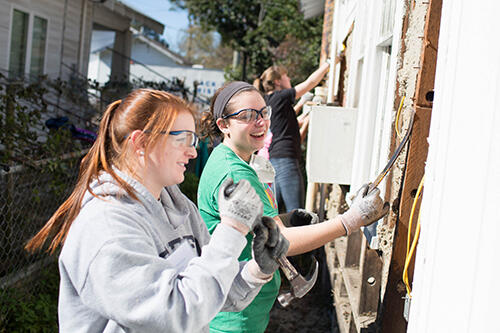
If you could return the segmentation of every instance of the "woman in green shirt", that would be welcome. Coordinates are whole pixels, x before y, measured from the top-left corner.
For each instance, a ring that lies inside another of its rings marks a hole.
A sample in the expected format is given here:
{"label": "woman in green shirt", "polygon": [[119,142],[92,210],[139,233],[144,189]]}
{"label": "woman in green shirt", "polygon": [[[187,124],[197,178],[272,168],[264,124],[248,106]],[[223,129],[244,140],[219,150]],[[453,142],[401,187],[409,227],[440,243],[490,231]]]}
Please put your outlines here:
{"label": "woman in green shirt", "polygon": [[[201,215],[211,233],[220,221],[219,207],[217,201],[219,188],[226,178],[232,178],[235,182],[244,179],[248,180],[261,199],[264,207],[264,215],[274,218],[282,233],[291,242],[287,255],[291,256],[311,251],[341,236],[348,234],[385,216],[389,208],[380,197],[378,188],[367,194],[368,185],[364,185],[359,191],[350,208],[346,213],[325,222],[297,227],[285,227],[282,220],[291,216],[278,216],[278,210],[272,187],[274,179],[274,170],[268,161],[254,154],[258,150],[263,147],[265,137],[270,125],[271,108],[267,106],[261,93],[250,84],[237,81],[225,85],[217,91],[212,100],[209,114],[205,115],[202,120],[202,131],[211,137],[222,136],[223,142],[213,150],[201,175],[198,192],[198,204]],[[264,286],[251,304],[241,312],[220,312],[210,324],[210,332],[264,332],[269,320],[269,312],[278,294],[280,283],[279,273],[275,272],[274,278]],[[247,236],[248,243],[238,260],[251,260],[252,235]],[[302,211],[298,216],[311,220],[315,214]]]}

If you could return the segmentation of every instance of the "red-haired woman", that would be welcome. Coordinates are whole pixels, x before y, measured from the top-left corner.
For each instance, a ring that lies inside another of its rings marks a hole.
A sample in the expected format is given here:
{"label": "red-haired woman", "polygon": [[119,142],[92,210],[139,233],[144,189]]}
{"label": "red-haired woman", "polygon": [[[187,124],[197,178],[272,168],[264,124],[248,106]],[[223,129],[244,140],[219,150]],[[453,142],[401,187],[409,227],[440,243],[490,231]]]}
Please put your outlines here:
{"label": "red-haired woman", "polygon": [[[194,204],[181,193],[177,185],[182,182],[188,161],[196,156],[197,136],[192,112],[184,101],[166,92],[142,89],[133,92],[124,99],[112,103],[104,113],[96,142],[82,161],[78,182],[72,194],[55,213],[40,232],[28,243],[27,249],[32,251],[42,248],[45,242],[51,238],[49,250],[53,252],[59,246],[63,244],[59,259],[60,281],[59,310],[59,323],[61,332],[193,332],[208,331],[208,322],[221,310],[235,311],[244,308],[253,298],[263,284],[271,279],[270,270],[277,267],[271,256],[285,253],[289,245],[275,230],[272,244],[268,244],[268,233],[258,232],[260,262],[252,261],[239,263],[237,258],[246,244],[246,235],[255,225],[262,213],[262,203],[248,182],[239,182],[231,193],[224,192],[233,180],[222,183],[220,195],[222,221],[211,237]],[[259,268],[263,263],[268,274]]]}

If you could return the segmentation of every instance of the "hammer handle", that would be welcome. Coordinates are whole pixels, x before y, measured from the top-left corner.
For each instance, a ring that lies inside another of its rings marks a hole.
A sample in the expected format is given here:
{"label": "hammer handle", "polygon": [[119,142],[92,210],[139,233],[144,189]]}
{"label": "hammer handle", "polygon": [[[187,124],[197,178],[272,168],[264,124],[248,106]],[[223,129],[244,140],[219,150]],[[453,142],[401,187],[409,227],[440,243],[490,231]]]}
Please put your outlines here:
{"label": "hammer handle", "polygon": [[289,281],[291,281],[296,278],[299,274],[295,268],[289,261],[285,256],[280,256],[277,260],[283,272]]}
{"label": "hammer handle", "polygon": [[[289,261],[286,257],[287,256],[282,256],[277,259],[277,260],[282,270],[289,281],[291,281],[296,278],[299,274],[295,268]],[[233,192],[236,187],[237,187],[238,183],[234,183],[230,185],[224,190],[224,194],[227,198]]]}

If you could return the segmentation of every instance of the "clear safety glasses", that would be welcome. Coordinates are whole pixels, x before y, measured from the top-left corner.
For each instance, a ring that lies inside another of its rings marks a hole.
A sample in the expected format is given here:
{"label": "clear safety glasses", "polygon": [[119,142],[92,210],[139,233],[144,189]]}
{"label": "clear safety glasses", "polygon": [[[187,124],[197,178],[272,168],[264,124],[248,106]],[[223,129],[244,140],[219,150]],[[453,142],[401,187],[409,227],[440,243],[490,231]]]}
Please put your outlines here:
{"label": "clear safety glasses", "polygon": [[[188,130],[180,130],[176,131],[170,131],[168,134],[174,137],[174,138],[173,142],[174,146],[179,147],[183,146],[186,147],[192,147],[196,148],[198,144],[199,140],[199,139],[196,133],[192,131]],[[166,134],[166,132],[165,132],[161,132],[159,133]]]}
{"label": "clear safety glasses", "polygon": [[[190,130],[179,130],[173,131],[168,132],[168,134],[174,136],[173,143],[175,147],[182,147],[180,146],[188,147],[192,147],[197,148],[199,142],[199,138],[196,133]],[[159,134],[167,134],[168,131],[160,131]],[[151,130],[144,130],[143,133],[151,133]],[[126,139],[129,137],[129,133],[123,138]]]}
{"label": "clear safety glasses", "polygon": [[269,120],[271,116],[272,112],[271,106],[265,105],[262,109],[258,110],[251,108],[247,108],[239,110],[236,112],[222,117],[223,119],[232,118],[246,123],[250,123],[252,121],[257,121],[260,114],[263,120]]}
{"label": "clear safety glasses", "polygon": [[[199,138],[196,133],[190,130],[178,130],[176,131],[169,131],[171,132],[164,131],[160,131],[159,134],[167,134],[167,133],[172,136],[173,136],[173,145],[176,147],[192,147],[197,148],[198,142],[199,142]],[[144,133],[151,133],[151,131],[149,130],[145,130]]]}

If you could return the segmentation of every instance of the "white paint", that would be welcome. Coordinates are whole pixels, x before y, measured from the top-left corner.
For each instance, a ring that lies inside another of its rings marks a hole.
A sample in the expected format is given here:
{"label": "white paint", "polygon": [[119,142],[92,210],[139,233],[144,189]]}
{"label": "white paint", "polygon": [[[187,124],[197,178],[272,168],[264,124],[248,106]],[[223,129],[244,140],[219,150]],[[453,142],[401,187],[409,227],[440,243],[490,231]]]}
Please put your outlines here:
{"label": "white paint", "polygon": [[334,1],[334,9],[331,34],[330,47],[330,52],[329,57],[331,61],[328,76],[328,88],[327,103],[332,103],[333,101],[334,94],[338,85],[338,71],[340,70],[340,66],[336,66],[335,64],[339,41],[337,37],[338,31],[338,24],[340,6],[338,1]]}
{"label": "white paint", "polygon": [[[399,1],[393,6],[394,23],[388,22],[388,16],[384,14],[382,2],[378,1],[358,1],[353,40],[353,48],[351,56],[351,64],[347,94],[348,107],[359,105],[353,165],[351,190],[355,191],[364,184],[375,178],[384,166],[388,159],[392,129],[392,119],[398,60],[400,56],[401,33],[405,4]],[[381,28],[383,24],[386,28],[381,35]],[[393,51],[389,54],[387,50],[390,45]],[[384,184],[379,186],[384,192]]]}
{"label": "white paint", "polygon": [[339,107],[321,106],[313,106],[310,115],[309,133],[307,150],[306,169],[309,182],[343,184],[351,184],[352,159],[357,113],[355,109],[351,109]]}
{"label": "white paint", "polygon": [[500,290],[495,282],[500,272],[497,243],[500,230],[500,48],[492,36],[500,35],[500,3],[496,0],[483,0],[479,6],[476,2],[461,0],[443,2],[435,87],[435,96],[429,138],[429,152],[425,171],[426,177],[421,210],[421,234],[417,251],[413,291],[413,298],[408,329],[408,333],[443,332],[498,332],[497,316]]}

